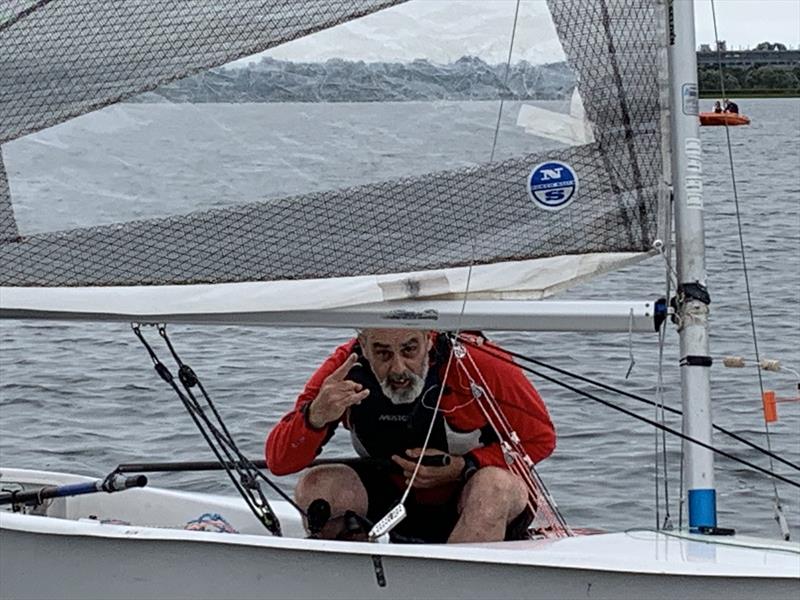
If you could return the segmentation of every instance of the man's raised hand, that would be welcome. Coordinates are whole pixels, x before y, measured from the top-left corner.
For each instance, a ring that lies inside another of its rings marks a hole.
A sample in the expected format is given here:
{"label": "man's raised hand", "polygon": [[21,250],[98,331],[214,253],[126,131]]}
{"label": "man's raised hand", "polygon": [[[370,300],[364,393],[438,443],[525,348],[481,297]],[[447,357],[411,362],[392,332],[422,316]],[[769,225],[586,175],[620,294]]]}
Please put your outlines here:
{"label": "man's raised hand", "polygon": [[347,375],[358,360],[358,356],[353,352],[345,362],[326,378],[317,396],[311,403],[308,409],[308,421],[314,428],[321,428],[330,423],[339,420],[347,409],[351,406],[359,403],[368,396],[369,390],[357,383],[346,379]]}

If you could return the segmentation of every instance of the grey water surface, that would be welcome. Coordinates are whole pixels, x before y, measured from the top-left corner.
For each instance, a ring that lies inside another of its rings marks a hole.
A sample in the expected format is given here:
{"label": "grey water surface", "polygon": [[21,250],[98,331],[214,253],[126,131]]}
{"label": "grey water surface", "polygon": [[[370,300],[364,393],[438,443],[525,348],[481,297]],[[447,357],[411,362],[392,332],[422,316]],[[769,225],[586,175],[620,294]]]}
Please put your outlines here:
{"label": "grey water surface", "polygon": [[[375,110],[357,104],[125,105],[112,107],[4,146],[3,152],[20,229],[27,233],[156,216],[354,184],[488,160],[498,105],[494,102],[393,103]],[[148,357],[126,324],[0,321],[0,464],[101,476],[123,462],[213,459],[176,396],[156,377]],[[800,371],[800,100],[796,99],[740,100],[740,108],[752,118],[752,125],[730,130],[760,354]],[[571,525],[615,529],[652,527],[665,516],[664,465],[656,466],[655,442],[662,438],[651,427],[533,376],[560,435],[556,452],[539,466],[541,474]],[[292,405],[308,376],[332,349],[352,335],[349,330],[170,326],[176,347],[201,378],[245,453],[261,458],[266,432]],[[744,280],[724,128],[703,128],[705,205],[711,311],[712,378],[715,422],[761,445],[767,446]],[[657,335],[635,334],[630,349],[627,334],[491,332],[494,338],[512,349],[654,399],[656,391],[659,351]],[[720,525],[745,533],[778,537],[771,510],[775,493],[771,479],[718,456],[717,482]],[[560,297],[566,299],[653,299],[665,293],[664,262],[655,259],[579,286]],[[779,404],[780,420],[770,426],[772,450],[800,464],[800,403]],[[234,494],[224,475],[206,472],[152,476],[152,485]],[[680,408],[677,334],[670,326],[664,350],[663,373],[666,404]],[[515,125],[515,104],[507,103],[495,159],[530,148],[531,138]],[[668,510],[677,525],[681,442],[667,435]],[[800,534],[800,489],[778,482],[777,489],[796,539]],[[785,397],[796,395],[796,375],[764,372],[764,386]],[[769,459],[717,433],[714,445],[767,468]],[[348,437],[340,431],[326,449],[325,456],[352,455]],[[599,394],[652,419],[654,408],[605,393]],[[743,355],[750,367],[736,370],[721,366],[724,355]],[[775,471],[800,482],[799,472],[775,463]],[[295,476],[276,479],[289,491]],[[668,414],[667,425],[680,428],[680,419]],[[636,363],[626,381],[631,349]]]}

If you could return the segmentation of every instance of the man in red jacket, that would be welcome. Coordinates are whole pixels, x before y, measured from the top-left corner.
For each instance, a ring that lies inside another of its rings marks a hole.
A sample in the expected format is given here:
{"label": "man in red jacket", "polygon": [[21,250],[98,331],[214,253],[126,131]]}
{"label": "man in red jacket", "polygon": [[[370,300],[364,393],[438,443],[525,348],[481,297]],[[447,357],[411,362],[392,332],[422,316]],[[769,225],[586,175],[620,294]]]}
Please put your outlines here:
{"label": "man in red jacket", "polygon": [[[404,504],[408,515],[393,531],[399,538],[430,542],[465,542],[496,541],[523,537],[533,515],[528,507],[528,491],[522,479],[508,470],[495,426],[487,420],[485,405],[488,396],[493,397],[530,458],[536,463],[550,455],[555,447],[555,432],[543,401],[520,369],[506,359],[469,345],[467,358],[450,360],[451,346],[446,336],[427,331],[404,329],[368,329],[335,350],[309,380],[294,407],[270,432],[265,449],[269,468],[276,475],[292,474],[309,466],[340,424],[350,431],[353,446],[360,456],[387,459],[384,466],[365,460],[364,464],[315,466],[302,475],[295,492],[297,503],[306,510],[317,498],[328,502],[331,517],[317,536],[331,538],[347,536],[345,515],[355,514],[374,524],[397,504],[409,484],[412,489]],[[412,476],[426,439],[428,457],[419,467],[416,477]],[[441,395],[439,410],[434,410]]]}

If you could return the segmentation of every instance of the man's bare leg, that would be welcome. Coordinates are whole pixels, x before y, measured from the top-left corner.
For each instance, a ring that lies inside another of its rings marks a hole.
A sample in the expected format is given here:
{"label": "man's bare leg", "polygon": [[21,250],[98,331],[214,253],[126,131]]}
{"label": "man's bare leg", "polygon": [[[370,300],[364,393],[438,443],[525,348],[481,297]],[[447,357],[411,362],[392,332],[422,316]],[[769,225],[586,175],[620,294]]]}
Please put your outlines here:
{"label": "man's bare leg", "polygon": [[[350,467],[343,465],[321,465],[309,469],[300,479],[295,490],[295,500],[305,511],[313,501],[319,499],[324,499],[330,504],[331,512],[331,519],[318,535],[323,538],[334,539],[341,532],[344,525],[342,519],[337,519],[347,511],[351,511],[365,518],[368,508],[368,498],[366,490],[356,472]],[[306,528],[308,524],[304,521]]]}
{"label": "man's bare leg", "polygon": [[466,484],[459,500],[460,517],[449,538],[447,543],[493,541],[502,541],[505,537],[507,525],[512,521],[525,509],[527,501],[527,490],[522,480],[505,469],[494,467],[485,467],[478,470]]}

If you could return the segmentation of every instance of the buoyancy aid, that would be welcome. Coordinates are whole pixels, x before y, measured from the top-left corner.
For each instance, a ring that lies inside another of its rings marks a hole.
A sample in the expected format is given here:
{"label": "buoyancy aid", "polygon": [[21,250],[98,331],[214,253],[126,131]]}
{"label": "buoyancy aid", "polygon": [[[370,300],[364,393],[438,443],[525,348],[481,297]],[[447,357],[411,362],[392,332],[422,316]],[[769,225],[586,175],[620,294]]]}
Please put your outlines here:
{"label": "buoyancy aid", "polygon": [[433,417],[434,421],[428,448],[449,452],[444,419],[442,413],[436,413],[435,408],[442,384],[439,373],[443,358],[449,350],[449,345],[444,336],[438,336],[437,342],[429,353],[429,367],[422,393],[412,402],[396,405],[385,395],[367,360],[358,344],[353,348],[360,359],[347,375],[347,379],[358,383],[369,390],[369,395],[362,403],[350,407],[345,422],[350,431],[354,447],[360,455],[387,459],[393,455],[402,455],[406,449],[422,447]]}
{"label": "buoyancy aid", "polygon": [[428,448],[452,454],[463,454],[474,448],[490,444],[499,440],[492,426],[488,424],[476,431],[462,431],[454,429],[447,421],[441,411],[434,414],[439,394],[448,392],[447,384],[442,392],[441,370],[448,359],[451,348],[447,336],[439,335],[429,354],[429,369],[421,395],[412,402],[404,404],[394,404],[383,392],[360,346],[356,344],[352,350],[359,356],[359,361],[348,374],[347,379],[354,381],[370,390],[370,394],[361,404],[350,407],[345,420],[354,448],[359,455],[386,459],[394,455],[402,455],[406,449],[422,447],[433,417],[434,421]]}

